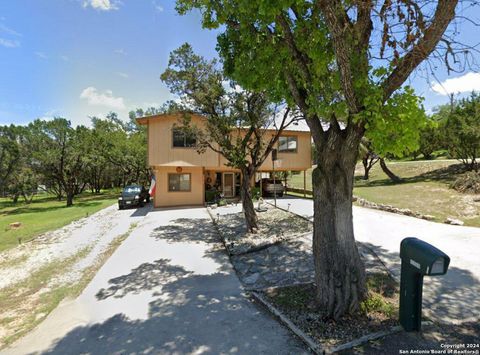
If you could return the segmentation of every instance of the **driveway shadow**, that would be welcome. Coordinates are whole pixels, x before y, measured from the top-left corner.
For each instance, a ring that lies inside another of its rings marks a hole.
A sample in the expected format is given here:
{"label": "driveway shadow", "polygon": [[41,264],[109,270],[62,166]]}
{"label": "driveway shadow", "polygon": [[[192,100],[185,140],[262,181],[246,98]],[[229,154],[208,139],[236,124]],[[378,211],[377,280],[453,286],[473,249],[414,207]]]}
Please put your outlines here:
{"label": "driveway shadow", "polygon": [[149,203],[142,207],[139,207],[135,208],[133,212],[130,216],[131,217],[142,217],[146,216],[149,212],[151,212],[153,208],[153,205],[150,201]]}
{"label": "driveway shadow", "polygon": [[127,275],[110,280],[111,285],[108,289],[100,290],[97,294],[98,300],[106,300],[110,297],[120,298],[132,293],[153,289],[161,284],[161,293],[155,293],[148,305],[148,320],[129,319],[122,311],[102,323],[75,328],[44,353],[49,354],[76,354],[80,353],[103,354],[174,354],[197,353],[225,354],[236,353],[242,354],[265,353],[286,354],[295,349],[296,354],[303,352],[303,346],[294,339],[280,326],[265,326],[264,319],[259,314],[259,310],[241,295],[237,279],[223,273],[216,273],[209,275],[195,275],[180,266],[169,264],[169,260],[160,259],[152,263],[143,264]]}
{"label": "driveway shadow", "polygon": [[[480,315],[480,281],[468,270],[462,269],[454,266],[450,266],[446,275],[440,276],[424,276],[423,299],[423,313],[432,319],[440,321],[455,322],[466,320],[470,320]],[[375,252],[393,274],[400,280],[400,274],[401,260],[398,252],[390,252],[380,246],[369,243],[363,243]]]}

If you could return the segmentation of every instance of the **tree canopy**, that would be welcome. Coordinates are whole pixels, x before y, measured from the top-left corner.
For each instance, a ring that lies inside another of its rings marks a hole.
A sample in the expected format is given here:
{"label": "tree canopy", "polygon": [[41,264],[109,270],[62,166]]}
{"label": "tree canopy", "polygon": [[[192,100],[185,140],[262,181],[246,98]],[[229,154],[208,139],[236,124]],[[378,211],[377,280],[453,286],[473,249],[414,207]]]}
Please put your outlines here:
{"label": "tree canopy", "polygon": [[[250,185],[255,173],[269,155],[283,130],[297,120],[289,108],[282,105],[283,111],[279,112],[278,107],[269,100],[268,94],[264,91],[245,90],[227,78],[216,60],[209,61],[193,52],[192,46],[186,43],[171,53],[168,67],[161,77],[173,93],[180,97],[181,103],[174,106],[174,108],[186,112],[194,112],[200,114],[204,117],[204,126],[192,124],[189,120],[188,114],[184,115],[184,121],[179,123],[182,129],[196,137],[198,151],[202,152],[209,149],[219,153],[228,160],[228,165],[240,170],[242,175],[241,194],[248,230],[254,231],[257,227],[256,216],[251,197]],[[267,129],[273,129],[275,134],[271,134]]]}
{"label": "tree canopy", "polygon": [[[361,140],[366,135],[380,153],[390,151],[396,154],[414,148],[424,117],[419,100],[405,83],[410,74],[425,60],[443,50],[439,44],[455,14],[457,0],[440,0],[436,2],[418,0],[352,1],[330,0],[282,0],[278,1],[220,0],[177,0],[177,9],[181,14],[198,7],[202,13],[203,26],[207,28],[220,28],[217,47],[227,75],[249,90],[268,92],[270,96],[298,107],[310,128],[315,145],[317,166],[312,175],[314,206],[314,232],[313,243],[318,303],[325,316],[337,318],[357,310],[366,293],[364,268],[354,241],[351,203],[354,171]],[[443,53],[447,59],[456,54],[452,46],[447,46]],[[399,145],[390,142],[401,141]]]}

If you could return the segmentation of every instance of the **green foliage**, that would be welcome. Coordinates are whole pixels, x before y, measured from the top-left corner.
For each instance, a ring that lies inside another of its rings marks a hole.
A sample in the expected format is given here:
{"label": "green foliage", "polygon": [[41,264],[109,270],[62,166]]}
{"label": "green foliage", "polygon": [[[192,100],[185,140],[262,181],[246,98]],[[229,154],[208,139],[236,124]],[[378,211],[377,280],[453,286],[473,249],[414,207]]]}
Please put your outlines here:
{"label": "green foliage", "polygon": [[[272,123],[274,111],[268,98],[264,92],[257,93],[243,90],[233,81],[228,80],[215,60],[208,61],[194,52],[190,44],[186,43],[171,53],[168,67],[161,77],[171,91],[182,99],[181,111],[185,112],[183,121],[178,124],[189,133],[196,135],[199,152],[203,152],[208,148],[218,152],[226,158],[230,166],[240,169],[244,173],[253,174],[254,170],[259,167],[267,156],[283,127],[280,125],[278,132],[271,140],[263,139],[267,129]],[[191,123],[189,112],[201,113],[205,118],[205,126],[201,127]]]}
{"label": "green foliage", "polygon": [[17,169],[18,164],[21,154],[21,148],[18,137],[18,129],[12,125],[10,126],[0,126],[0,193],[3,193],[6,187],[11,180],[13,175]]}
{"label": "green foliage", "polygon": [[[335,120],[347,123],[351,117],[344,95],[335,55],[332,34],[319,12],[319,7],[313,2],[299,0],[269,1],[260,1],[252,2],[247,0],[225,1],[211,1],[177,0],[177,10],[183,14],[195,8],[201,9],[204,28],[222,28],[217,47],[227,74],[247,89],[268,92],[270,96],[277,100],[284,100],[291,105],[299,103],[294,97],[296,92],[305,98],[306,107],[300,107],[303,113],[312,116],[316,116],[325,121],[330,121],[333,116]],[[392,96],[385,98],[382,84],[393,71],[398,62],[391,62],[389,66],[374,66],[366,61],[364,54],[361,49],[350,52],[354,90],[362,110],[354,114],[353,120],[356,124],[365,126],[376,153],[383,155],[390,154],[398,157],[418,149],[419,130],[425,125],[425,116],[421,102],[410,87],[406,87]]]}
{"label": "green foliage", "polygon": [[205,192],[205,200],[207,203],[211,203],[215,201],[215,199],[217,192],[216,190],[208,190],[206,191]]}
{"label": "green foliage", "polygon": [[401,92],[395,94],[381,107],[376,111],[370,111],[370,116],[366,125],[366,136],[372,144],[372,150],[376,153],[383,156],[390,155],[401,157],[419,149],[419,141],[421,132],[427,125],[427,118],[423,107],[421,103],[422,99],[415,95],[413,89],[409,87],[405,87]]}
{"label": "green foliage", "polygon": [[389,317],[391,317],[395,315],[396,310],[395,306],[391,303],[387,302],[380,294],[374,293],[370,293],[367,299],[360,303],[360,309],[363,313],[368,314],[368,313],[377,312],[382,313]]}
{"label": "green foliage", "polygon": [[261,194],[260,187],[256,186],[254,187],[252,187],[251,190],[252,199],[253,201],[257,201],[260,198]]}
{"label": "green foliage", "polygon": [[420,136],[418,152],[422,154],[425,160],[432,159],[434,152],[442,148],[442,144],[441,131],[437,122],[429,119],[424,127],[420,131]]}
{"label": "green foliage", "polygon": [[480,153],[480,95],[474,92],[469,97],[454,102],[448,115],[445,125],[445,133],[446,141],[449,152],[453,157],[462,161],[468,168],[472,169],[476,168],[476,160]]}
{"label": "green foliage", "polygon": [[84,126],[73,127],[67,119],[57,118],[50,121],[37,120],[25,127],[19,126],[0,126],[0,195],[11,195],[14,202],[22,195],[26,201],[30,201],[40,185],[45,185],[48,190],[56,194],[58,199],[67,198],[67,204],[72,204],[74,196],[80,194],[87,186],[95,193],[100,193],[100,189],[123,186],[129,183],[138,183],[147,184],[150,177],[146,159],[147,140],[145,127],[138,126],[135,120],[137,114],[146,114],[155,113],[155,109],[151,108],[145,111],[138,109],[130,115],[130,122],[124,122],[114,113],[110,113],[106,119],[92,118],[92,129]]}

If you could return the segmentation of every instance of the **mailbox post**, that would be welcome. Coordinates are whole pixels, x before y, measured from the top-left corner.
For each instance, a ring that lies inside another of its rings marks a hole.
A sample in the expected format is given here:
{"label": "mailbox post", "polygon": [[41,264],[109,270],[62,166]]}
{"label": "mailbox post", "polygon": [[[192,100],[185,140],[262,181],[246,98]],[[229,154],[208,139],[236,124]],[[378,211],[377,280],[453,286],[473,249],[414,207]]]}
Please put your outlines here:
{"label": "mailbox post", "polygon": [[422,297],[423,279],[424,276],[444,275],[447,271],[451,259],[443,252],[431,245],[417,238],[405,238],[401,243],[400,247],[401,267],[400,298],[399,320],[405,331],[421,331],[421,325]]}

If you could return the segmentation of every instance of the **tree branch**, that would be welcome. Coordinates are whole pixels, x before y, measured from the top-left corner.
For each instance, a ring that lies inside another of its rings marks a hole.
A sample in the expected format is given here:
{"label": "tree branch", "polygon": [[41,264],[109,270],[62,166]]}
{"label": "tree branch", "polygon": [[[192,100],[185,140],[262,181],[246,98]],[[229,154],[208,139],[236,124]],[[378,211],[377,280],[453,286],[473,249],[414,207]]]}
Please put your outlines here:
{"label": "tree branch", "polygon": [[434,51],[449,24],[455,15],[455,10],[458,0],[439,0],[435,13],[430,25],[425,31],[423,36],[411,50],[400,59],[398,65],[382,84],[383,92],[383,100],[386,101],[406,80],[415,68]]}

